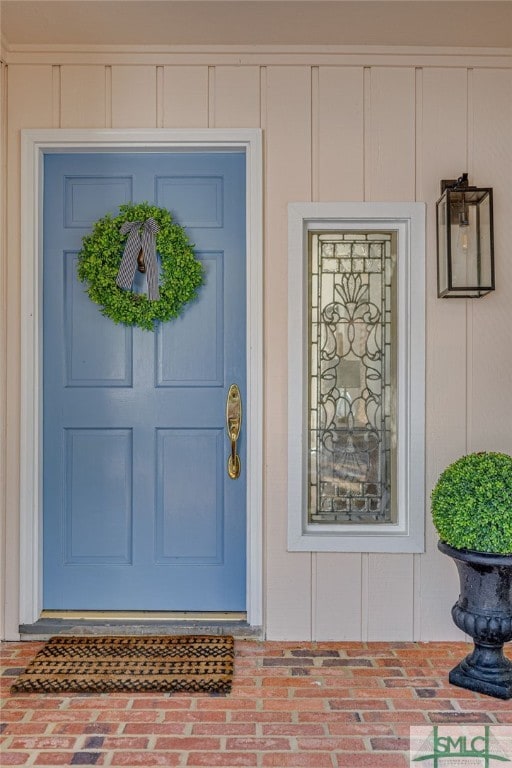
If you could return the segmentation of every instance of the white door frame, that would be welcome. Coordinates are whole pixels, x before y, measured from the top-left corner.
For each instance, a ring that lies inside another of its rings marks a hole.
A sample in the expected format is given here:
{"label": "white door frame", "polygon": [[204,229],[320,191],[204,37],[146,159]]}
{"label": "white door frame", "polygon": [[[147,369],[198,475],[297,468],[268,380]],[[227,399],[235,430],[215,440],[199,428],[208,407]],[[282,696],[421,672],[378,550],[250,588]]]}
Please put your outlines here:
{"label": "white door frame", "polygon": [[20,455],[20,624],[32,624],[39,618],[42,608],[42,337],[42,216],[44,155],[53,152],[139,152],[243,150],[246,155],[247,313],[247,503],[247,621],[252,626],[262,626],[262,429],[263,313],[262,280],[262,142],[260,129],[194,129],[190,130],[152,129],[31,129],[22,131],[21,210],[21,428]]}

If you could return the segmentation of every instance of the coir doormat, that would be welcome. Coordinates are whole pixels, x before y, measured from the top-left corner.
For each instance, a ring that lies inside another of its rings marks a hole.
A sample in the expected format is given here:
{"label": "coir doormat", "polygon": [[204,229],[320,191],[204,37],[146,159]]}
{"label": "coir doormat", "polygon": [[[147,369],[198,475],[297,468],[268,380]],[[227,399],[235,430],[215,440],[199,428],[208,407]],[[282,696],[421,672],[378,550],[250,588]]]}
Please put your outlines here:
{"label": "coir doormat", "polygon": [[115,692],[182,692],[229,693],[231,689],[234,659],[234,642],[232,636],[181,636],[57,636],[50,639],[12,686],[11,692],[59,693],[64,692],[96,693]]}

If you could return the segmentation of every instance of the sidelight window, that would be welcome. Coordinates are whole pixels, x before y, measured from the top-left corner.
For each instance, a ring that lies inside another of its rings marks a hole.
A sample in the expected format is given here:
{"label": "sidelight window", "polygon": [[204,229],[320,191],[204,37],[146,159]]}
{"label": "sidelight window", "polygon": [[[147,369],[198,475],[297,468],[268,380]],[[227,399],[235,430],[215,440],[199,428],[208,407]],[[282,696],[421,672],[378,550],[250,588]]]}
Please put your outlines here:
{"label": "sidelight window", "polygon": [[424,486],[424,206],[420,204],[294,204],[290,205],[289,318],[289,544],[291,550],[346,551],[421,551],[423,546]]}
{"label": "sidelight window", "polygon": [[314,524],[390,523],[396,520],[396,323],[396,232],[311,232],[309,238],[309,489],[308,520]]}

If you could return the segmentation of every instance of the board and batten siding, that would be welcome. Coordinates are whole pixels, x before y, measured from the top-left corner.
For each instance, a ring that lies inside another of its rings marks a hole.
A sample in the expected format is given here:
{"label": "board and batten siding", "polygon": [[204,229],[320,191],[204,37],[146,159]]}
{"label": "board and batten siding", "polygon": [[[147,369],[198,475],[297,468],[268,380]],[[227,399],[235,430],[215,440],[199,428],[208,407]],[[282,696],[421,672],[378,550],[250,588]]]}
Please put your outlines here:
{"label": "board and batten siding", "polygon": [[[7,68],[0,56],[0,488],[5,489],[6,456],[5,451],[6,422],[7,414],[6,391],[6,345],[7,339],[6,316],[6,298],[7,294],[6,275],[6,210],[5,200],[6,178],[6,96]],[[5,637],[5,616],[6,594],[5,589],[6,537],[5,495],[0,496],[0,638]]]}
{"label": "board and batten siding", "polygon": [[[428,203],[426,285],[426,499],[443,466],[468,451],[488,449],[512,453],[512,262],[509,245],[512,240],[512,59],[501,54],[494,64],[488,56],[410,53],[406,56],[344,55],[305,53],[285,58],[254,50],[244,58],[203,53],[161,55],[150,53],[129,57],[100,54],[17,54],[7,68],[6,255],[0,277],[6,301],[2,314],[4,422],[0,477],[5,476],[5,550],[10,555],[5,567],[6,613],[4,635],[14,637],[17,631],[18,547],[18,492],[20,329],[20,129],[34,127],[261,127],[264,132],[264,546],[265,632],[268,639],[359,640],[424,640],[461,638],[449,615],[457,593],[457,577],[452,563],[438,552],[426,502],[426,554],[415,555],[287,552],[287,365],[287,204],[291,201],[424,201]],[[494,186],[497,292],[479,301],[446,301],[436,299],[435,206],[441,178],[455,178],[466,169],[475,183]]]}

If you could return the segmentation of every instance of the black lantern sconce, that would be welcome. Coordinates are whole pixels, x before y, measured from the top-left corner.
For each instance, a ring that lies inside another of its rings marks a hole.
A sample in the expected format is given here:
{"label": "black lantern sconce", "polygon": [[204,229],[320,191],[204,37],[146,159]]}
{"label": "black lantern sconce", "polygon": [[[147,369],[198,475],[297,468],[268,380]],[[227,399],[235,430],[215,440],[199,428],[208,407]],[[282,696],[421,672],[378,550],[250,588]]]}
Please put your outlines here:
{"label": "black lantern sconce", "polygon": [[480,188],[468,185],[468,174],[464,173],[456,180],[441,180],[441,196],[436,205],[437,231],[438,298],[480,298],[495,289],[493,238],[493,211],[492,188]]}

